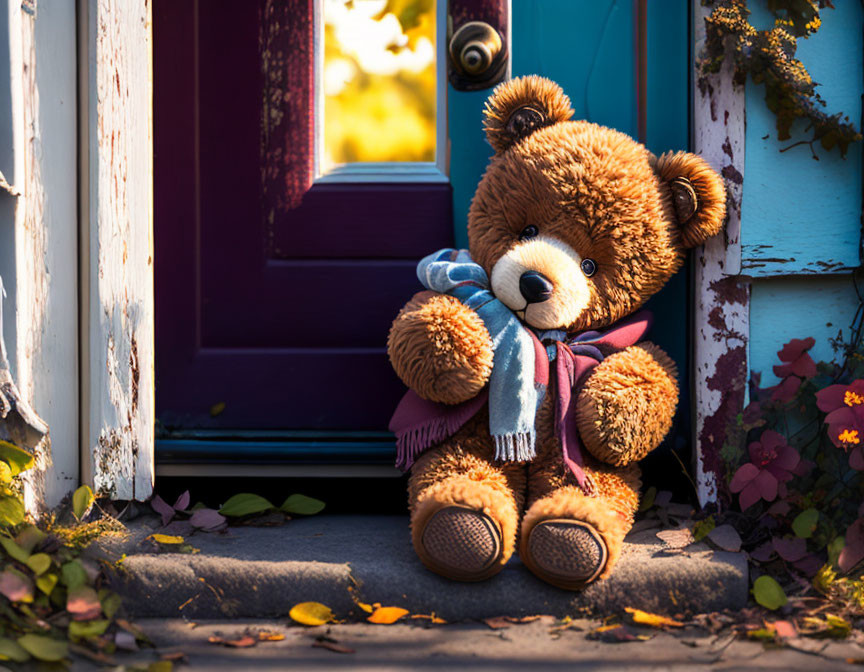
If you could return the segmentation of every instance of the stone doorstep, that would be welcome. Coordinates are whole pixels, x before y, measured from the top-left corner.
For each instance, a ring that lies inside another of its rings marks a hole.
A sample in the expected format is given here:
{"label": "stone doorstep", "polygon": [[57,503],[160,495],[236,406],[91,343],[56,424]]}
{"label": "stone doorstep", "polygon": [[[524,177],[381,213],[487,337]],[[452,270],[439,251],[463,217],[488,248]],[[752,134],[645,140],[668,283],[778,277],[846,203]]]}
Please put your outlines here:
{"label": "stone doorstep", "polygon": [[408,519],[401,516],[328,515],[292,520],[281,527],[235,527],[226,534],[198,533],[188,539],[201,552],[194,554],[142,552],[141,540],[158,529],[158,520],[150,518],[132,523],[128,540],[105,540],[99,544],[111,555],[127,554],[122,591],[126,608],[134,617],[239,618],[277,618],[286,616],[293,605],[309,600],[327,604],[339,618],[366,617],[353,600],[407,608],[412,614],[435,614],[451,622],[500,616],[610,614],[631,607],[662,614],[686,614],[745,607],[748,596],[748,572],[745,554],[715,551],[700,542],[681,552],[671,551],[649,530],[631,534],[613,576],[578,593],[563,591],[539,581],[514,557],[502,572],[486,582],[470,584],[453,582],[425,570],[411,547]]}

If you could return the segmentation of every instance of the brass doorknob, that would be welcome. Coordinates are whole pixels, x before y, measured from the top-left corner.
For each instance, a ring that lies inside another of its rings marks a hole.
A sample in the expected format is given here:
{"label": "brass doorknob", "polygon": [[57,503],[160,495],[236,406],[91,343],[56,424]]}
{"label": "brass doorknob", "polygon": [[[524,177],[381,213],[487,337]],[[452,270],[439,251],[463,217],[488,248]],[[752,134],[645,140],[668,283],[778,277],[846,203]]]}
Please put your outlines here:
{"label": "brass doorknob", "polygon": [[506,69],[506,49],[499,33],[490,25],[481,21],[472,21],[464,24],[455,31],[449,43],[449,54],[452,71],[451,82],[456,88],[461,90],[487,88],[501,79]]}

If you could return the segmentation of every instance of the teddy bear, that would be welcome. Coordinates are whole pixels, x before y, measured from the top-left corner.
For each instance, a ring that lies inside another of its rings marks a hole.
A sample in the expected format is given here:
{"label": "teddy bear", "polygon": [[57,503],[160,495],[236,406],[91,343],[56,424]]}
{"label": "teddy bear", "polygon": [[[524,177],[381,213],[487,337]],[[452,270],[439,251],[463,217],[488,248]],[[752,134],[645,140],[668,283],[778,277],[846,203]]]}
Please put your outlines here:
{"label": "teddy bear", "polygon": [[398,465],[411,471],[408,485],[412,543],[425,567],[455,581],[482,581],[500,572],[517,549],[522,563],[540,579],[565,590],[577,590],[612,573],[638,508],[641,477],[637,462],[660,444],[669,431],[678,400],[677,370],[669,356],[646,338],[652,317],[641,308],[681,266],[688,250],[721,231],[725,217],[725,188],[719,175],[701,158],[685,151],[656,156],[626,134],[590,122],[573,120],[569,99],[557,84],[535,75],[502,82],[492,93],[484,109],[484,130],[494,153],[473,197],[468,216],[469,250],[442,250],[421,261],[417,274],[424,288],[399,311],[388,336],[388,354],[394,370],[409,389],[390,422],[397,439]]}

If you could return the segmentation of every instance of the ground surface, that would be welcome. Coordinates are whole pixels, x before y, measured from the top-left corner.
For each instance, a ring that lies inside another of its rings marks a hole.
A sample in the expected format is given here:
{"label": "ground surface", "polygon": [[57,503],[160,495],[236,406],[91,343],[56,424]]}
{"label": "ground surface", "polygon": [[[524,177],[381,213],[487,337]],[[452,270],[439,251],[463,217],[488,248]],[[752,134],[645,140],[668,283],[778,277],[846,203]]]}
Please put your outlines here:
{"label": "ground surface", "polygon": [[158,519],[150,518],[132,523],[128,540],[103,542],[110,556],[128,555],[123,564],[125,605],[134,617],[239,618],[276,618],[286,616],[293,605],[311,600],[326,604],[341,618],[364,616],[356,608],[357,601],[403,607],[416,614],[435,613],[451,622],[500,616],[612,614],[629,607],[671,615],[737,609],[745,606],[748,595],[747,563],[743,554],[715,550],[700,542],[683,549],[672,547],[656,537],[657,528],[632,533],[612,577],[578,593],[563,591],[537,580],[515,557],[499,575],[479,584],[457,583],[432,574],[423,567],[412,549],[407,516],[333,515],[294,520],[277,527],[231,527],[227,534],[198,533],[185,539],[198,552],[178,553],[147,540],[148,535],[159,530]]}
{"label": "ground surface", "polygon": [[[624,643],[609,643],[588,639],[600,622],[577,619],[568,630],[556,631],[553,617],[544,617],[535,621],[495,630],[481,622],[446,625],[397,624],[386,626],[359,623],[309,628],[286,624],[286,620],[197,622],[193,625],[181,619],[147,619],[137,622],[159,648],[117,656],[117,662],[128,666],[158,660],[160,655],[183,653],[188,662],[177,669],[193,671],[222,670],[401,670],[426,669],[477,670],[746,670],[759,669],[815,671],[863,669],[845,661],[864,658],[864,649],[849,643],[799,641],[811,654],[791,648],[767,649],[760,643],[732,639],[732,635],[713,636],[698,628],[687,628],[671,633],[639,628],[630,632],[652,638]],[[260,631],[285,636],[281,641],[262,641],[249,648],[230,648],[207,641],[212,635],[236,640],[248,633],[256,637]],[[354,652],[341,653],[314,645],[323,641]],[[91,663],[79,661],[71,669],[81,671],[96,669]]]}

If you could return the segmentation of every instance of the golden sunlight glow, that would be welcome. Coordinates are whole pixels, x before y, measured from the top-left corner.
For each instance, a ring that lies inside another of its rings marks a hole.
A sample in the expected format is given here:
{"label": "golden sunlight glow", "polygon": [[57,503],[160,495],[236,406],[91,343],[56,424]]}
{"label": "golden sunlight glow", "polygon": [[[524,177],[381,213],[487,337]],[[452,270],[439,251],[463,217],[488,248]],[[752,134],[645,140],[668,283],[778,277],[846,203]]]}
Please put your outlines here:
{"label": "golden sunlight glow", "polygon": [[321,164],[323,173],[340,164],[359,162],[423,161],[435,161],[436,56],[435,51],[435,0],[324,0],[324,64],[321,83],[324,94],[324,143]]}

